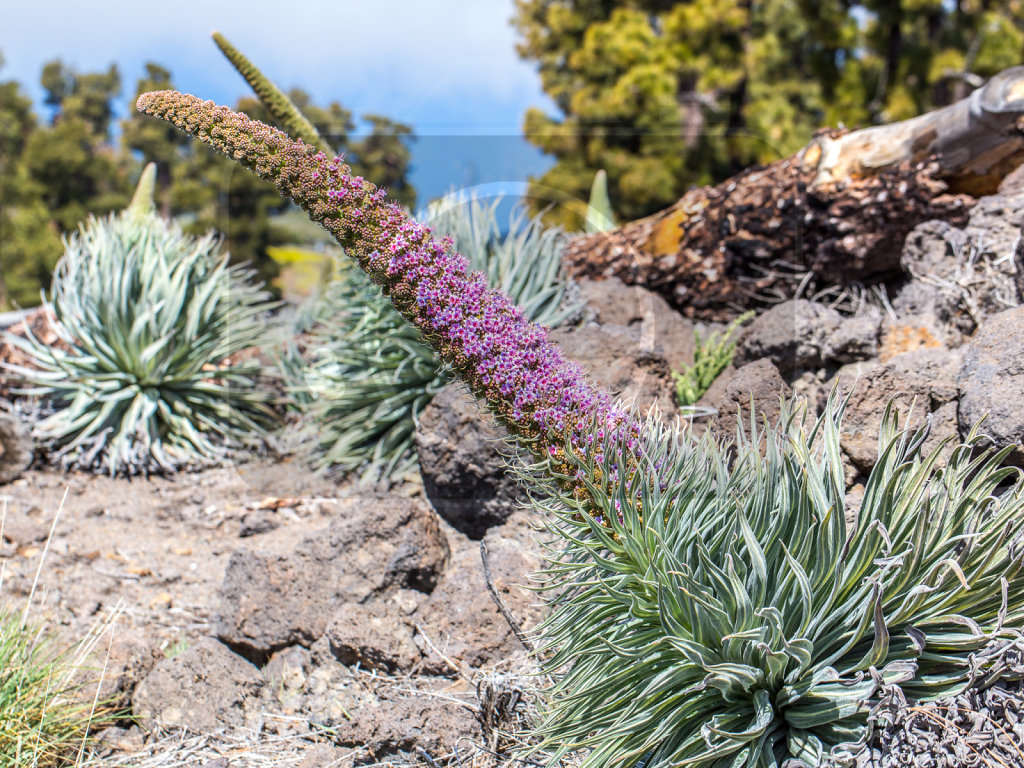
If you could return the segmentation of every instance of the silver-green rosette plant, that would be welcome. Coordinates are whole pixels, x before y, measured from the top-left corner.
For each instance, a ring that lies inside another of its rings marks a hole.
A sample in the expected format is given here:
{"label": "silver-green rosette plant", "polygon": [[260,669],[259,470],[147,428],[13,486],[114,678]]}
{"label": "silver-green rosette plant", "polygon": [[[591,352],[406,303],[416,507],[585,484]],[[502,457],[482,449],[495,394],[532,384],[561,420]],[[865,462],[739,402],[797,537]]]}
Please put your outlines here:
{"label": "silver-green rosette plant", "polygon": [[[330,283],[312,311],[322,321],[314,328],[303,357],[292,354],[284,358],[284,369],[300,409],[314,464],[333,473],[360,471],[364,480],[399,479],[417,466],[413,442],[416,422],[423,409],[452,378],[414,328],[394,310],[389,301],[360,271],[340,265],[337,278]],[[452,194],[417,216],[438,232],[448,236],[474,269],[486,274],[490,285],[509,295],[530,320],[548,326],[559,325],[579,309],[568,296],[569,283],[560,261],[566,235],[560,230],[545,227],[538,216],[529,220],[519,206],[511,211],[506,230],[502,232],[497,215],[500,198],[487,202],[475,197]]]}
{"label": "silver-green rosette plant", "polygon": [[868,736],[868,718],[882,685],[896,686],[914,700],[927,701],[961,692],[973,679],[971,655],[999,637],[1020,636],[1024,606],[1008,598],[1024,592],[1024,494],[1019,483],[1003,488],[1019,471],[1000,466],[1009,451],[979,453],[975,433],[940,467],[941,447],[922,455],[927,429],[898,431],[896,412],[887,410],[880,440],[880,458],[869,478],[855,528],[849,532],[844,521],[844,487],[838,428],[842,409],[833,402],[809,431],[793,406],[785,405],[779,426],[738,438],[734,449],[653,422],[643,433],[648,465],[628,483],[607,482],[630,457],[608,450],[602,463],[566,444],[568,463],[581,469],[590,499],[611,513],[598,522],[574,496],[547,481],[538,503],[561,545],[548,571],[555,607],[543,630],[549,670],[558,680],[550,692],[539,748],[557,759],[574,750],[589,749],[584,766],[634,765],[768,768],[793,758],[813,768],[829,756],[841,763],[858,751]]}
{"label": "silver-green rosette plant", "polygon": [[421,411],[445,383],[437,358],[387,302],[380,300],[377,288],[353,268],[341,268],[339,276],[327,285],[324,294],[307,310],[316,318],[305,349],[300,353],[292,345],[280,362],[300,419],[299,443],[306,446],[302,450],[315,467],[336,474],[361,470],[363,480],[375,480],[382,476],[400,480],[417,466],[413,447],[414,425]]}
{"label": "silver-green rosette plant", "polygon": [[88,221],[65,240],[65,251],[55,270],[50,296],[43,303],[61,343],[51,346],[34,337],[8,337],[30,356],[36,367],[17,370],[32,386],[27,392],[42,399],[54,411],[38,425],[42,438],[51,442],[52,455],[66,466],[129,474],[172,470],[191,463],[221,457],[229,444],[260,435],[271,414],[264,395],[253,388],[260,367],[255,360],[239,361],[239,353],[261,344],[269,298],[248,268],[230,265],[213,233],[197,239],[157,215],[152,203],[153,165],[147,167],[131,205],[122,213]]}

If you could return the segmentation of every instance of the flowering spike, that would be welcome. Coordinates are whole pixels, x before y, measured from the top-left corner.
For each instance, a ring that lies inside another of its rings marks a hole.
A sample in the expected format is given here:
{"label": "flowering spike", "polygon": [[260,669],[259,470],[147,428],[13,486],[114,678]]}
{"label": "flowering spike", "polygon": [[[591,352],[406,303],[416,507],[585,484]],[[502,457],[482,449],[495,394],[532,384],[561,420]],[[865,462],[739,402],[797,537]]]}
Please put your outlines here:
{"label": "flowering spike", "polygon": [[213,31],[212,36],[215,43],[231,64],[249,84],[277,123],[292,135],[329,153],[331,149],[326,141],[295,104],[246,57],[239,51],[219,32]]}
{"label": "flowering spike", "polygon": [[131,216],[144,217],[156,212],[154,198],[156,174],[156,163],[150,162],[144,168],[132,198],[126,210]]}
{"label": "flowering spike", "polygon": [[503,422],[539,456],[560,466],[567,445],[585,451],[589,432],[596,425],[621,438],[628,452],[639,451],[639,423],[626,411],[615,405],[610,394],[591,385],[577,365],[567,360],[542,327],[528,321],[507,296],[488,287],[485,275],[470,270],[467,259],[453,251],[450,239],[434,237],[429,228],[411,219],[400,207],[386,201],[383,192],[364,179],[352,175],[346,164],[255,120],[209,101],[172,91],[145,93],[136,102],[140,111],[166,120],[251,169],[304,209],[311,219],[323,225],[390,299],[397,310],[414,325],[437,354]]}

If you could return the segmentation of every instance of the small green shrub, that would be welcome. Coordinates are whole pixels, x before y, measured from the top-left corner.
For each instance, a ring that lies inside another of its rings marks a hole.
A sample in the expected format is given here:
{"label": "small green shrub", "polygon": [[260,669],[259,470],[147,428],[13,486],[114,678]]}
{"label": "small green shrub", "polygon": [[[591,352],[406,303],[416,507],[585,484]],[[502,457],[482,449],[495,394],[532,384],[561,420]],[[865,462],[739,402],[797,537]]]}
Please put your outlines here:
{"label": "small green shrub", "polygon": [[254,282],[254,273],[242,266],[230,266],[213,234],[197,239],[183,234],[179,227],[160,218],[152,208],[151,183],[144,177],[132,206],[123,213],[89,221],[65,240],[66,250],[55,271],[51,295],[44,304],[62,344],[52,347],[33,337],[8,337],[28,354],[39,369],[18,370],[34,386],[28,391],[52,405],[54,412],[39,425],[43,436],[53,442],[53,455],[65,464],[89,470],[103,466],[112,474],[170,470],[195,461],[221,456],[228,444],[260,434],[270,415],[265,396],[252,387],[259,365],[232,359],[241,351],[261,344],[269,296]]}
{"label": "small green shrub", "polygon": [[736,347],[736,342],[733,337],[738,327],[754,316],[754,312],[750,311],[739,316],[721,333],[713,333],[706,341],[702,340],[698,332],[694,331],[695,341],[694,363],[690,366],[671,372],[676,386],[677,403],[682,406],[693,406],[705,394],[715,380],[732,362]]}
{"label": "small green shrub", "polygon": [[293,352],[282,360],[285,378],[289,381],[302,419],[301,434],[316,468],[342,474],[362,468],[364,480],[374,480],[380,477],[402,478],[416,467],[413,443],[415,422],[425,405],[447,383],[432,352],[420,342],[415,330],[385,303],[378,300],[379,290],[354,270],[343,270],[343,276],[331,283],[313,311],[318,318],[327,312],[336,312],[332,325],[314,325],[308,352],[301,356]]}
{"label": "small green shrub", "polygon": [[[331,283],[312,314],[325,321],[314,328],[306,363],[293,354],[285,359],[284,368],[300,407],[318,467],[336,472],[361,471],[363,479],[400,478],[417,466],[413,444],[416,420],[433,396],[450,381],[433,352],[420,339],[418,331],[396,312],[386,297],[358,269],[341,267],[339,278]],[[496,214],[499,201],[485,202],[454,197],[443,200],[422,216],[437,232],[451,235],[456,249],[469,259],[472,267],[487,274],[489,284],[508,293],[532,320],[549,325],[559,324],[578,310],[567,298],[568,283],[561,266],[562,232],[544,227],[539,218],[527,219],[519,208],[512,212],[506,234],[501,233]]]}
{"label": "small green shrub", "polygon": [[609,449],[602,465],[590,454],[569,456],[587,479],[594,506],[545,483],[552,500],[543,504],[562,543],[548,571],[555,594],[554,611],[543,628],[549,671],[557,677],[539,733],[555,760],[578,748],[592,750],[582,763],[589,768],[643,763],[653,768],[679,764],[707,768],[780,766],[790,756],[815,767],[827,756],[854,753],[868,735],[868,713],[882,684],[898,684],[907,697],[926,701],[959,692],[972,680],[971,654],[1024,624],[1024,604],[1007,599],[1024,591],[1024,492],[1019,481],[1003,493],[1004,484],[1020,473],[999,466],[1009,450],[978,455],[975,433],[939,468],[940,449],[921,455],[926,430],[898,431],[895,412],[886,412],[879,460],[868,481],[855,530],[848,533],[844,520],[844,484],[838,437],[839,408],[833,406],[808,432],[787,405],[780,428],[740,440],[731,468],[728,450],[707,437],[699,442],[663,424],[650,424],[645,439],[650,463],[633,477],[609,483],[629,457]]}
{"label": "small green shrub", "polygon": [[189,643],[185,638],[180,638],[172,644],[163,649],[164,657],[169,659],[180,655],[187,651],[189,647]]}

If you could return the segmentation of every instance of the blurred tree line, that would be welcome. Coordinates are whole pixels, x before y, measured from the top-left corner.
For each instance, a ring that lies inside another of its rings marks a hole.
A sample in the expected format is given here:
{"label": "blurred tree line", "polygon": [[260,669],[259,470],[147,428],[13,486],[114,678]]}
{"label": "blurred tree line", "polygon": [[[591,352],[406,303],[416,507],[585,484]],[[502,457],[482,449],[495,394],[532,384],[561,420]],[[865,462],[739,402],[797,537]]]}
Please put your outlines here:
{"label": "blurred tree line", "polygon": [[531,108],[524,120],[528,140],[556,158],[556,165],[532,183],[533,204],[539,211],[554,201],[561,202],[548,216],[572,228],[580,228],[582,207],[598,169],[607,171],[610,198],[616,215],[629,221],[673,204],[692,185],[714,184],[749,166],[785,157],[805,146],[817,128],[844,124],[850,128],[901,120],[962,98],[994,73],[1024,62],[1024,2],[1017,0],[516,0],[514,23],[520,35],[519,56],[537,64],[544,89],[562,114],[556,118]]}
{"label": "blurred tree line", "polygon": [[[288,206],[273,186],[239,169],[237,165],[162,122],[139,115],[132,108],[120,124],[120,137],[114,137],[114,104],[123,86],[116,65],[97,73],[79,73],[56,60],[43,67],[41,82],[53,118],[44,122],[34,114],[32,102],[16,81],[0,82],[0,310],[36,305],[62,252],[61,234],[75,229],[89,214],[102,215],[126,205],[143,163],[156,161],[158,172],[158,201],[163,215],[179,217],[186,230],[199,234],[215,227],[225,238],[233,260],[251,262],[267,280],[278,271],[265,248],[303,238],[279,216]],[[353,114],[335,101],[325,108],[314,104],[308,94],[295,88],[288,95],[357,172],[386,187],[394,198],[411,207],[416,195],[408,180],[410,154],[405,140],[413,135],[410,127],[378,115],[363,116],[371,131],[360,139],[353,138]],[[174,87],[169,70],[147,62],[145,76],[138,80],[135,93]],[[235,108],[257,119],[273,122],[256,98],[241,98]]]}

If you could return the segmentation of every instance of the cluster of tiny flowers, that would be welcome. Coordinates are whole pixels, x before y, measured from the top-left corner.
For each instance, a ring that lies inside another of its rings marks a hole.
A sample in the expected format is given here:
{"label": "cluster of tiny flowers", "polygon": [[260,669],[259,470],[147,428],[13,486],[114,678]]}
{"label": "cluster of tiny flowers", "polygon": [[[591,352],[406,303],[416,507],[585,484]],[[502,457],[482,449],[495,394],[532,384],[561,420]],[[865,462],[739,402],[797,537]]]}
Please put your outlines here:
{"label": "cluster of tiny flowers", "polygon": [[353,176],[341,158],[329,158],[315,148],[227,108],[174,91],[144,94],[138,101],[138,110],[167,120],[256,172],[304,209],[312,219],[326,228],[391,300],[397,310],[417,327],[438,355],[513,432],[525,438],[534,451],[568,472],[563,446],[601,451],[606,435],[617,437],[628,452],[639,451],[640,426],[628,412],[616,407],[608,393],[592,386],[577,365],[567,360],[542,327],[528,321],[508,297],[488,287],[484,274],[471,271],[467,260],[453,250],[450,239],[434,237],[429,228],[411,219],[380,190],[360,177]]}

